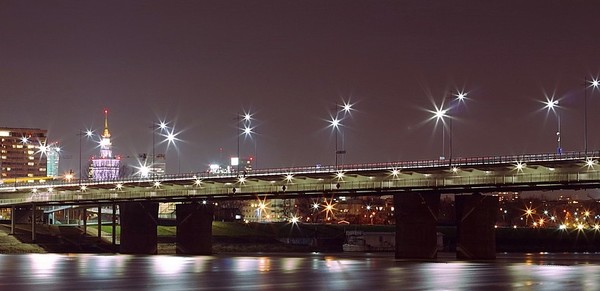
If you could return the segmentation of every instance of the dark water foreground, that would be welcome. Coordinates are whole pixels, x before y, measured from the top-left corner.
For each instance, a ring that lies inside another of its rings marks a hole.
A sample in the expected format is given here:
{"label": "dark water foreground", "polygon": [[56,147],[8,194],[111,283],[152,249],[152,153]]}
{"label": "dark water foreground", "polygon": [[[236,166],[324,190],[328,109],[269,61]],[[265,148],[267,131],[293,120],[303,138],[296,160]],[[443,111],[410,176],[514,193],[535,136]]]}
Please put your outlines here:
{"label": "dark water foreground", "polygon": [[439,290],[600,290],[600,254],[499,254],[497,260],[488,262],[456,261],[451,253],[443,254],[434,262],[415,262],[394,260],[391,253],[373,254],[273,254],[201,256],[180,256],[158,255],[154,256],[41,254],[0,255],[0,290],[235,290]]}

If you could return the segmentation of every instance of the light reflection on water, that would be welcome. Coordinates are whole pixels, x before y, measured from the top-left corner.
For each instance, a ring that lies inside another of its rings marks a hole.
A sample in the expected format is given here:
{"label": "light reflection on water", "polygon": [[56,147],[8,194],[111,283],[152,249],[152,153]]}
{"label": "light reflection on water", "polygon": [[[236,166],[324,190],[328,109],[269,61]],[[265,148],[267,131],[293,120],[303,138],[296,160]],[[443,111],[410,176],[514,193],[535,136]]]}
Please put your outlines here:
{"label": "light reflection on water", "polygon": [[25,255],[0,255],[0,278],[0,290],[57,290],[74,289],[210,290],[220,289],[241,290],[278,290],[282,289],[333,290],[451,290],[491,289],[576,290],[582,289],[597,290],[600,279],[600,254],[534,254],[514,255],[500,254],[497,261],[458,261],[452,258],[441,259],[431,262],[394,261],[393,254],[335,254],[331,255],[315,254],[288,254],[229,256],[178,256],[158,255],[154,256],[70,254],[29,254]]}

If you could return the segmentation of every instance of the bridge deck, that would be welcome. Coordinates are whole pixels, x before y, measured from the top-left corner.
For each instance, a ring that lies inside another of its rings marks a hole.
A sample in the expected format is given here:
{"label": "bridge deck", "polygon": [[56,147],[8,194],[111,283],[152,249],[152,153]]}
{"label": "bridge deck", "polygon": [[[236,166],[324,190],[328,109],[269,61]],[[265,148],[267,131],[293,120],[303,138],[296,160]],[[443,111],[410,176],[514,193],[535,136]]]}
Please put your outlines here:
{"label": "bridge deck", "polygon": [[112,203],[135,200],[176,201],[193,200],[254,199],[257,195],[284,198],[291,198],[303,195],[382,195],[407,192],[461,193],[595,188],[600,187],[600,169],[597,161],[600,155],[599,151],[588,152],[572,152],[561,154],[541,154],[489,157],[461,158],[449,160],[412,161],[317,167],[299,167],[255,170],[245,175],[229,174],[192,173],[151,178],[136,178],[105,181],[50,181],[43,183],[25,183],[15,184],[5,183],[0,185],[0,205],[37,204],[51,205]]}

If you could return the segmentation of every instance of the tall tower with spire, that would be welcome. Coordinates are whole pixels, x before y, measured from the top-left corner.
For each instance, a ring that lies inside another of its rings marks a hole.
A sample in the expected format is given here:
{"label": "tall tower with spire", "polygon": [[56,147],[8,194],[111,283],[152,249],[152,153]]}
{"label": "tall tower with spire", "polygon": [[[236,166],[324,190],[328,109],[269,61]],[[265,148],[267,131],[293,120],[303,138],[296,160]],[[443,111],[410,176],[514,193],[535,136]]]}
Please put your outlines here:
{"label": "tall tower with spire", "polygon": [[106,108],[104,111],[104,128],[101,141],[100,142],[100,157],[92,157],[91,174],[92,179],[97,180],[106,180],[117,179],[119,176],[120,160],[118,157],[114,157],[112,151],[112,145],[110,137],[111,137],[108,126],[108,111]]}

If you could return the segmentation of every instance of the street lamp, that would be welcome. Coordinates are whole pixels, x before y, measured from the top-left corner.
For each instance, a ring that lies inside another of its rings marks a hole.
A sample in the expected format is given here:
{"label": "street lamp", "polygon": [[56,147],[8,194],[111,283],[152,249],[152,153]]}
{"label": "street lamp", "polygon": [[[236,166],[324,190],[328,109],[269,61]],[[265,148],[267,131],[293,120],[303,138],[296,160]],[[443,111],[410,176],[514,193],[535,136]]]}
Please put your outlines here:
{"label": "street lamp", "polygon": [[155,143],[156,134],[156,130],[160,129],[162,131],[167,129],[167,123],[163,121],[158,122],[160,123],[153,123],[151,127],[152,131],[152,161],[150,169],[153,178],[155,175],[156,170],[155,165],[155,149],[156,141]]}
{"label": "street lamp", "polygon": [[445,123],[444,118],[449,116],[447,114],[448,110],[447,109],[443,109],[443,105],[438,108],[435,104],[435,110],[433,111],[429,111],[433,113],[433,115],[431,119],[435,119],[436,121],[436,125],[437,127],[437,123],[441,120],[442,124],[442,154],[439,159],[445,159]]}
{"label": "street lamp", "polygon": [[335,132],[335,164],[336,170],[338,167],[338,155],[343,153],[345,151],[338,150],[338,139],[339,127],[341,126],[340,119],[339,120],[337,116],[336,117],[332,117],[330,121],[329,120],[330,125],[328,126],[331,126]]}
{"label": "street lamp", "polygon": [[588,80],[587,77],[584,79],[584,132],[584,148],[586,155],[588,151],[588,135],[587,104],[587,88],[592,87],[592,92],[593,94],[594,90],[599,89],[600,85],[600,79],[594,78],[593,78],[590,80]]}
{"label": "street lamp", "polygon": [[[335,116],[332,115],[328,121],[330,126],[335,132],[335,166],[337,170],[339,162],[339,155],[345,155],[346,153],[343,133],[341,131],[342,124],[341,121],[347,116],[345,115],[350,115],[353,110],[353,104],[344,100],[341,105],[336,105],[336,111]],[[342,136],[342,149],[339,149],[338,135],[341,134]]]}
{"label": "street lamp", "polygon": [[[453,94],[451,94],[455,97],[454,102],[456,102],[453,107],[452,105],[449,110],[450,111],[456,108],[460,105],[460,103],[465,101],[466,99],[467,93],[463,91],[459,91]],[[450,116],[449,125],[450,134],[449,139],[450,148],[449,151],[449,156],[450,162],[452,162],[453,152],[453,116]]]}
{"label": "street lamp", "polygon": [[[253,130],[251,126],[252,114],[248,113],[244,113],[242,116],[238,111],[237,117],[238,129],[236,130],[237,136],[237,162],[236,175],[239,176],[241,159],[240,156],[240,136],[244,134],[244,138],[251,137]],[[238,130],[241,131],[242,132],[238,132]]]}
{"label": "street lamp", "polygon": [[93,134],[93,131],[89,130],[87,130],[84,132],[81,128],[77,134],[79,137],[79,176],[78,181],[79,179],[80,183],[83,177],[82,170],[82,136],[86,136],[87,138],[91,138]]}
{"label": "street lamp", "polygon": [[560,115],[557,109],[559,105],[559,101],[552,98],[550,99],[546,99],[544,108],[553,111],[556,116],[557,120],[557,129],[556,133],[557,139],[557,154],[562,154],[561,139],[561,124]]}
{"label": "street lamp", "polygon": [[178,173],[180,173],[181,169],[180,164],[180,160],[179,149],[177,146],[176,141],[180,141],[179,140],[176,136],[180,133],[176,133],[174,128],[171,128],[169,132],[169,129],[165,129],[166,133],[162,135],[166,138],[163,142],[167,142],[167,150],[172,143],[175,148],[177,153],[178,165]]}

